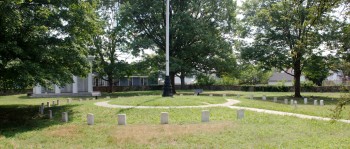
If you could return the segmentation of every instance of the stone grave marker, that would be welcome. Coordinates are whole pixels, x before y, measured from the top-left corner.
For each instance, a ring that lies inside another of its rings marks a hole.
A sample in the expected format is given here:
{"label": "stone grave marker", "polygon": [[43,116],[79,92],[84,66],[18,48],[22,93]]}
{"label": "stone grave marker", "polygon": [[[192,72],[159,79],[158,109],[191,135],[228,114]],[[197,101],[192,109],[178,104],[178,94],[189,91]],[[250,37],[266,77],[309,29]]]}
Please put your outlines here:
{"label": "stone grave marker", "polygon": [[324,106],[324,100],[320,100],[320,106]]}
{"label": "stone grave marker", "polygon": [[318,105],[318,101],[316,100],[314,100],[314,105]]}
{"label": "stone grave marker", "polygon": [[254,98],[254,96],[252,95],[250,95],[250,99],[253,100]]}
{"label": "stone grave marker", "polygon": [[241,109],[237,110],[237,119],[243,119],[244,117],[244,109]]}
{"label": "stone grave marker", "polygon": [[68,112],[63,112],[62,115],[62,122],[68,122]]}
{"label": "stone grave marker", "polygon": [[59,107],[60,103],[60,100],[57,100],[57,104]]}
{"label": "stone grave marker", "polygon": [[274,97],[273,100],[273,102],[277,102],[278,101],[277,97]]}
{"label": "stone grave marker", "polygon": [[53,99],[52,104],[54,107],[55,105],[55,101]]}
{"label": "stone grave marker", "polygon": [[126,125],[127,124],[126,121],[126,114],[118,114],[118,125]]}
{"label": "stone grave marker", "polygon": [[288,99],[284,99],[284,103],[287,104],[288,104]]}
{"label": "stone grave marker", "polygon": [[51,102],[47,101],[47,107],[50,107],[50,103]]}
{"label": "stone grave marker", "polygon": [[264,94],[262,97],[262,100],[266,100],[266,96]]}
{"label": "stone grave marker", "polygon": [[290,102],[291,106],[292,105],[294,104],[294,100],[291,99]]}
{"label": "stone grave marker", "polygon": [[208,95],[211,97],[214,95],[212,94]]}
{"label": "stone grave marker", "polygon": [[226,97],[226,94],[221,95],[224,97]]}
{"label": "stone grave marker", "polygon": [[90,125],[94,125],[94,115],[95,114],[89,113],[87,115],[87,124]]}
{"label": "stone grave marker", "polygon": [[169,122],[169,117],[168,112],[161,112],[161,124],[168,124]]}
{"label": "stone grave marker", "polygon": [[209,120],[210,114],[208,110],[203,110],[201,116],[202,114],[201,119],[201,121],[204,122],[209,122]]}
{"label": "stone grave marker", "polygon": [[307,98],[304,98],[304,104],[307,104],[308,102]]}
{"label": "stone grave marker", "polygon": [[52,114],[52,110],[48,110],[49,112],[49,119],[52,119],[53,118]]}

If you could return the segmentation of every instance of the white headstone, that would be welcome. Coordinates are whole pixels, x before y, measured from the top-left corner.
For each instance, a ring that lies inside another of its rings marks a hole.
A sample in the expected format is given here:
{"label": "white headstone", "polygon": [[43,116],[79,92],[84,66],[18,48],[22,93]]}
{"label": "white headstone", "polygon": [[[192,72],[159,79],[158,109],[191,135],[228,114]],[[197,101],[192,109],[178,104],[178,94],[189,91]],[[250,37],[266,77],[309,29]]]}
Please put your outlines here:
{"label": "white headstone", "polygon": [[307,98],[304,98],[304,104],[307,104],[308,102]]}
{"label": "white headstone", "polygon": [[244,117],[244,109],[241,109],[237,110],[237,119],[243,119]]}
{"label": "white headstone", "polygon": [[49,119],[52,119],[53,118],[52,114],[52,110],[49,110]]}
{"label": "white headstone", "polygon": [[183,94],[180,94],[180,96],[183,96]]}
{"label": "white headstone", "polygon": [[252,99],[253,101],[254,96],[252,95],[250,95],[250,99]]}
{"label": "white headstone", "polygon": [[237,98],[240,98],[240,94],[237,94]]}
{"label": "white headstone", "polygon": [[273,102],[277,102],[277,97],[274,97],[273,100]]}
{"label": "white headstone", "polygon": [[208,110],[203,110],[202,113],[202,117],[201,118],[202,122],[209,122],[209,120],[210,114]]}
{"label": "white headstone", "polygon": [[284,103],[287,104],[288,104],[288,99],[284,99]]}
{"label": "white headstone", "polygon": [[127,124],[126,121],[126,114],[118,114],[118,125],[126,125]]}
{"label": "white headstone", "polygon": [[55,101],[53,99],[52,103],[53,107],[55,105]]}
{"label": "white headstone", "polygon": [[161,112],[161,124],[168,124],[169,119],[168,114],[167,112]]}
{"label": "white headstone", "polygon": [[67,100],[67,103],[70,103],[71,101],[69,97]]}
{"label": "white headstone", "polygon": [[197,96],[196,92],[194,95],[195,96]]}
{"label": "white headstone", "polygon": [[79,102],[82,102],[82,98],[79,98]]}
{"label": "white headstone", "polygon": [[324,100],[320,100],[320,106],[324,106]]}
{"label": "white headstone", "polygon": [[110,96],[106,96],[107,99],[110,99]]}
{"label": "white headstone", "polygon": [[57,104],[59,107],[60,103],[60,100],[57,100]]}
{"label": "white headstone", "polygon": [[264,94],[262,97],[262,100],[266,100],[266,96]]}
{"label": "white headstone", "polygon": [[297,108],[297,100],[295,100],[294,103],[294,107]]}
{"label": "white headstone", "polygon": [[87,124],[90,125],[94,125],[94,115],[95,114],[89,113],[87,115]]}
{"label": "white headstone", "polygon": [[316,100],[314,100],[314,105],[318,105],[318,101]]}
{"label": "white headstone", "polygon": [[68,112],[63,112],[62,115],[62,122],[68,122]]}
{"label": "white headstone", "polygon": [[43,116],[44,112],[44,107],[45,109],[44,104],[45,103],[41,103],[40,111],[40,115],[41,113]]}
{"label": "white headstone", "polygon": [[214,95],[212,94],[208,95],[211,97]]}
{"label": "white headstone", "polygon": [[223,94],[223,97],[226,97],[226,94]]}
{"label": "white headstone", "polygon": [[294,100],[291,99],[290,102],[291,106],[292,105],[294,104]]}
{"label": "white headstone", "polygon": [[50,107],[50,103],[51,102],[47,101],[47,107]]}

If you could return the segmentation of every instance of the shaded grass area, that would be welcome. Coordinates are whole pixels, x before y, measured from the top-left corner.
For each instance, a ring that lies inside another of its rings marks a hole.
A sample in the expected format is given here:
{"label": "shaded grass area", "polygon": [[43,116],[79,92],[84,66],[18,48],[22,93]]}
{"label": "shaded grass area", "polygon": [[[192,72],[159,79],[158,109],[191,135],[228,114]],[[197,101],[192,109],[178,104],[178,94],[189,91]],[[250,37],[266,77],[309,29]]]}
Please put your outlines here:
{"label": "shaded grass area", "polygon": [[111,102],[108,103],[112,104],[121,105],[142,106],[194,106],[199,105],[214,104],[225,103],[226,102],[225,98],[221,97],[209,97],[189,96],[175,96],[172,98],[163,98],[159,96],[139,96],[135,97],[114,98]]}
{"label": "shaded grass area", "polygon": [[[333,123],[315,120],[306,120],[292,117],[271,115],[247,111],[245,113],[245,118],[241,120],[236,119],[236,110],[225,108],[187,109],[113,109],[95,106],[94,103],[98,101],[103,101],[107,99],[92,100],[80,102],[74,99],[72,104],[68,104],[64,101],[61,102],[61,106],[52,107],[54,114],[54,119],[50,120],[37,114],[40,102],[51,101],[54,99],[22,99],[21,96],[9,96],[8,98],[0,97],[0,116],[2,116],[0,122],[0,148],[350,148],[350,125],[338,122]],[[250,100],[249,97],[241,96],[240,101],[248,106],[265,106],[268,108],[272,108],[280,106],[287,106],[282,109],[291,108],[290,105],[286,105],[271,102],[272,99],[268,98],[269,101],[261,101],[257,95],[255,100]],[[210,123],[201,123],[201,110],[210,110]],[[160,112],[168,112],[170,125],[160,125]],[[128,125],[124,126],[117,125],[117,114],[126,114]],[[95,116],[95,125],[91,126],[87,125],[86,118],[87,113],[93,113]],[[69,123],[60,123],[61,113],[68,110],[69,116]],[[319,111],[326,110],[322,107]],[[129,99],[138,97],[126,97]],[[23,102],[26,104],[15,104]],[[228,98],[236,99],[232,96]]]}

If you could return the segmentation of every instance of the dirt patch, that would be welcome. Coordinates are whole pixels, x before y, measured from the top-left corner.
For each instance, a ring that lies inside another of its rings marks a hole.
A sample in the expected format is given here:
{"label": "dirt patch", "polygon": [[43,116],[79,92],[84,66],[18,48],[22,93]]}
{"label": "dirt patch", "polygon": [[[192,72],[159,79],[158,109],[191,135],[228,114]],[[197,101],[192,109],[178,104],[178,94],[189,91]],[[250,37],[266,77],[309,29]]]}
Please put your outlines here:
{"label": "dirt patch", "polygon": [[234,123],[230,122],[221,122],[219,123],[193,124],[177,125],[130,125],[116,128],[116,130],[113,130],[111,136],[113,142],[120,143],[132,143],[152,145],[156,144],[160,140],[167,140],[168,143],[175,144],[178,137],[189,135],[205,133],[218,133],[227,129],[235,127]]}
{"label": "dirt patch", "polygon": [[73,138],[77,136],[78,136],[78,126],[74,125],[70,125],[68,126],[64,126],[57,128],[53,130],[47,130],[49,131],[45,134],[52,137],[60,137],[69,138]]}

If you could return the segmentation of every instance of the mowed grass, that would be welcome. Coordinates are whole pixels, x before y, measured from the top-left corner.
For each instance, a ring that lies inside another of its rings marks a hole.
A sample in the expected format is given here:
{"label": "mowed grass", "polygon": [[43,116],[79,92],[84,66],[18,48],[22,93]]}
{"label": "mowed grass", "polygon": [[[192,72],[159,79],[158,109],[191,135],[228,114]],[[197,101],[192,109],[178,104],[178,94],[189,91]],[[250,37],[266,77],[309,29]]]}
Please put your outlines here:
{"label": "mowed grass", "polygon": [[[294,117],[280,116],[266,114],[246,111],[244,119],[236,120],[236,110],[222,107],[215,108],[169,109],[114,109],[95,106],[93,103],[108,100],[106,99],[92,100],[80,102],[74,99],[72,104],[67,104],[65,100],[61,100],[61,106],[55,106],[50,108],[54,114],[54,119],[50,120],[42,116],[38,115],[38,107],[41,102],[51,101],[57,99],[29,99],[21,95],[17,96],[12,96],[0,97],[0,148],[350,148],[350,124],[338,122],[333,123],[324,121],[299,119]],[[169,112],[170,125],[160,125],[160,112]],[[122,126],[117,125],[117,114],[127,114],[127,126]],[[201,123],[201,110],[210,110],[210,123]],[[276,104],[271,102],[246,99],[243,97],[239,99],[242,103],[251,102],[257,105],[261,102],[265,104]],[[95,114],[95,125],[89,126],[86,121],[87,112]],[[69,123],[61,123],[61,112],[68,111],[69,115]],[[121,97],[114,100],[130,100],[130,97],[124,99]],[[139,96],[139,98],[147,98],[150,96]],[[220,100],[223,98],[216,97]]]}
{"label": "mowed grass", "polygon": [[158,96],[135,96],[133,97],[115,98],[110,101],[109,104],[123,105],[140,106],[195,106],[199,105],[216,104],[228,102],[225,98],[221,97],[209,97],[189,96],[175,96],[172,98],[165,98]]}

